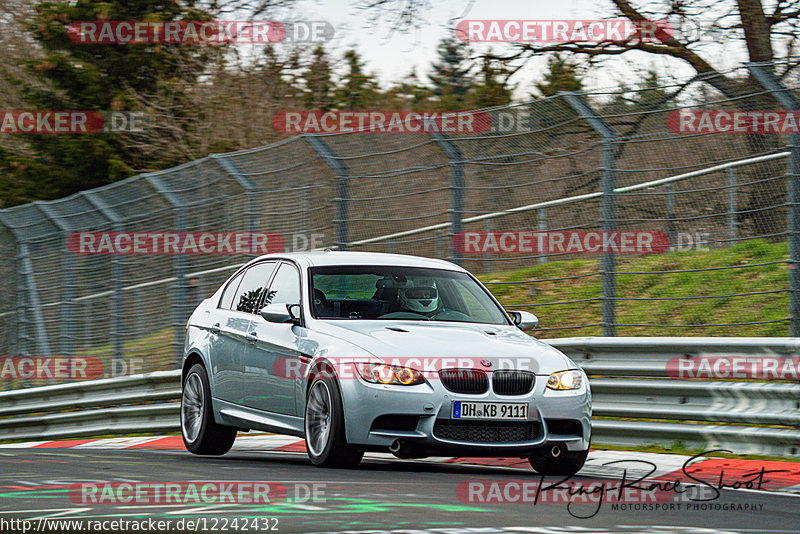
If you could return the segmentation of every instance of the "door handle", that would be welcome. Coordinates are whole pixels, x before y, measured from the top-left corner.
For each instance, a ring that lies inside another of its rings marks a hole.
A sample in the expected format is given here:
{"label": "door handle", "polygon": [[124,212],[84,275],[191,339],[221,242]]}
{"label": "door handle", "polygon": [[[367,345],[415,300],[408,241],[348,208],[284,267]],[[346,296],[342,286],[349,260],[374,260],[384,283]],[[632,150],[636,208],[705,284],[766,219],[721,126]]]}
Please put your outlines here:
{"label": "door handle", "polygon": [[256,343],[257,341],[257,334],[256,332],[252,332],[246,335],[246,337],[247,341],[251,343]]}
{"label": "door handle", "polygon": [[220,323],[215,323],[210,329],[211,333],[215,334],[219,334],[220,332]]}

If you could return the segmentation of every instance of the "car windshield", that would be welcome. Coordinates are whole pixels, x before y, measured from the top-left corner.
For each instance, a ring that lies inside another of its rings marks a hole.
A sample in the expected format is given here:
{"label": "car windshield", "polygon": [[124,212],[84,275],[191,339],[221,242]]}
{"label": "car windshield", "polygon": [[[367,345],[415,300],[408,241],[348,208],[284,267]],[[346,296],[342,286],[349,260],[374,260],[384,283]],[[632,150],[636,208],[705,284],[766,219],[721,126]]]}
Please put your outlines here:
{"label": "car windshield", "polygon": [[439,269],[387,266],[327,266],[310,268],[312,313],[315,318],[332,319],[448,321],[508,325],[508,321],[502,309],[498,306],[485,289],[466,273]]}

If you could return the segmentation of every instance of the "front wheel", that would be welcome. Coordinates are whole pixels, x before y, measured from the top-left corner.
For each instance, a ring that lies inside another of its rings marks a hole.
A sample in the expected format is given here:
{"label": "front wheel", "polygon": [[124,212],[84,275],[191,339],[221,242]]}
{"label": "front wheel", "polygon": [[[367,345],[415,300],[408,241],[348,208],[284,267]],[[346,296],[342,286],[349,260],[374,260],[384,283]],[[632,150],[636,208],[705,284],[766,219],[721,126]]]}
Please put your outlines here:
{"label": "front wheel", "polygon": [[545,448],[532,454],[529,458],[529,462],[532,468],[541,475],[546,475],[571,476],[578,472],[584,465],[587,459],[589,451],[589,447],[584,451],[562,451],[558,457],[553,457],[552,454],[548,454],[549,448]]}
{"label": "front wheel", "polygon": [[309,390],[306,405],[304,423],[306,448],[309,458],[314,465],[322,467],[353,467],[359,464],[363,456],[363,450],[347,444],[345,437],[344,418],[341,396],[336,383],[331,377],[315,378]]}
{"label": "front wheel", "polygon": [[195,364],[190,370],[183,384],[180,419],[183,439],[186,449],[194,454],[203,455],[223,455],[231,449],[237,434],[237,428],[218,424],[214,421],[209,383],[205,369],[201,364]]}

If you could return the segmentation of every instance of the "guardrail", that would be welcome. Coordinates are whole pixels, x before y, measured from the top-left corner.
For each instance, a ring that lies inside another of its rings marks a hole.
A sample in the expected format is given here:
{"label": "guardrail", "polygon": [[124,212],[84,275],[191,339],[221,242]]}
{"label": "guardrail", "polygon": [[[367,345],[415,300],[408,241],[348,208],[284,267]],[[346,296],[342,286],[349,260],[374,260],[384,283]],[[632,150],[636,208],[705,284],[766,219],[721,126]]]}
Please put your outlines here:
{"label": "guardrail", "polygon": [[[746,358],[752,363],[775,357],[800,357],[800,338],[612,338],[590,337],[545,340],[563,351],[587,371],[593,394],[593,443],[636,447],[651,444],[673,446],[679,443],[691,449],[728,449],[739,454],[758,454],[792,457],[800,452],[800,383],[788,381],[683,380],[668,378],[667,363],[674,358],[700,358],[719,357]],[[41,387],[0,393],[0,440],[39,440],[147,432],[177,432],[179,428],[179,370],[117,378]]]}
{"label": "guardrail", "polygon": [[119,435],[135,433],[174,432],[179,430],[180,370],[174,370],[122,377],[31,388],[0,393],[0,440],[42,440],[72,438],[112,434]]}

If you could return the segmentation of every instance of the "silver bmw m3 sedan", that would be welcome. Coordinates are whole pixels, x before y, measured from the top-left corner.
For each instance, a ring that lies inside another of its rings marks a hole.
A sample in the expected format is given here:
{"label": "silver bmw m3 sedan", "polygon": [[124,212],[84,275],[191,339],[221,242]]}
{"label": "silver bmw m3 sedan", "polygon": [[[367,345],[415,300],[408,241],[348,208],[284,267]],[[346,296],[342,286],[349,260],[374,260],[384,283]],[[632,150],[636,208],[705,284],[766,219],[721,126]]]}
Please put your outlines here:
{"label": "silver bmw m3 sedan", "polygon": [[536,327],[537,317],[525,311],[506,312],[486,288],[465,269],[445,261],[393,254],[324,251],[261,256],[238,270],[215,293],[200,304],[188,320],[182,374],[181,428],[186,449],[198,455],[221,455],[230,450],[238,431],[258,430],[304,437],[308,456],[314,465],[344,467],[358,465],[365,451],[390,452],[401,459],[437,455],[528,458],[533,468],[541,474],[572,474],[584,466],[591,438],[591,398],[587,378],[581,369],[560,351],[522,332]]}

